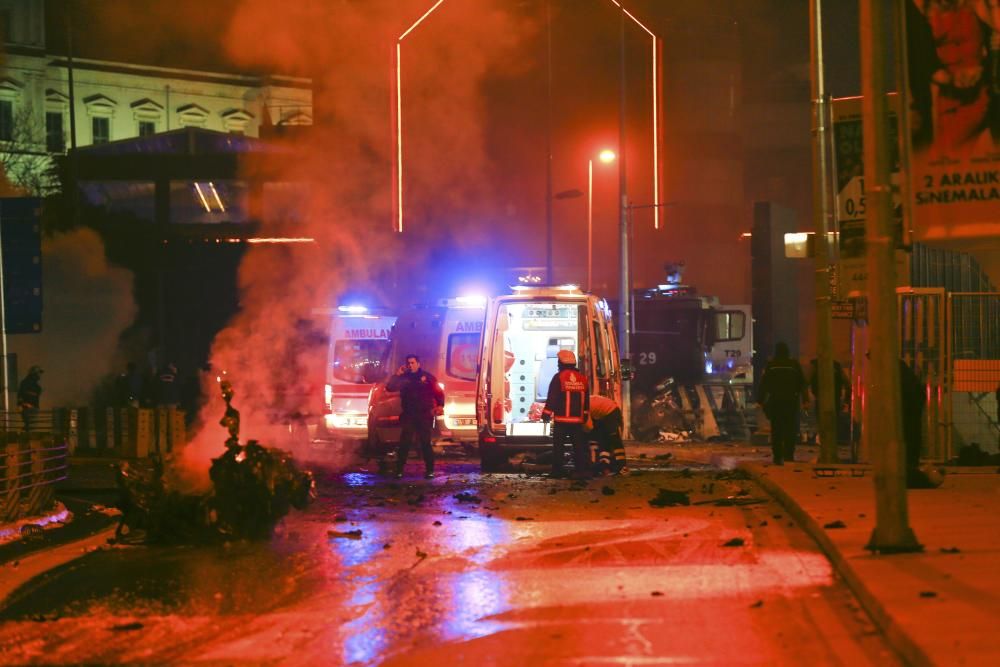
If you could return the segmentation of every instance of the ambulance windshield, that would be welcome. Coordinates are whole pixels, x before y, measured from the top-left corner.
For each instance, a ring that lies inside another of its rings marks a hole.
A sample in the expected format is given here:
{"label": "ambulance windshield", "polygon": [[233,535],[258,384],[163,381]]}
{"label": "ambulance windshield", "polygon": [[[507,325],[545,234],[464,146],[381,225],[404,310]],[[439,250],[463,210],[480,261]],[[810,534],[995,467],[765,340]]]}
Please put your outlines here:
{"label": "ambulance windshield", "polygon": [[475,381],[477,376],[477,368],[480,349],[481,331],[472,333],[459,333],[451,334],[448,338],[446,371],[449,376],[462,380]]}
{"label": "ambulance windshield", "polygon": [[380,371],[389,346],[388,340],[379,339],[336,340],[333,365],[333,374],[336,379],[344,382],[356,384],[367,384],[366,375],[370,378],[374,375],[382,375]]}

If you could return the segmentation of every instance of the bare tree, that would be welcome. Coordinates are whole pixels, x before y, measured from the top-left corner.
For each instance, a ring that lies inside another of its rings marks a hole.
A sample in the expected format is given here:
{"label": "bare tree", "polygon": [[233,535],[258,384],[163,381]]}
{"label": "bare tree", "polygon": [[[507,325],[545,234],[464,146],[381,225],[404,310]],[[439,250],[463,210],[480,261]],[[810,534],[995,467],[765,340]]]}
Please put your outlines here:
{"label": "bare tree", "polygon": [[10,140],[0,141],[0,165],[9,182],[32,196],[46,196],[60,192],[61,186],[52,156],[46,150],[45,129],[36,117],[30,104],[17,105],[12,124],[12,134]]}

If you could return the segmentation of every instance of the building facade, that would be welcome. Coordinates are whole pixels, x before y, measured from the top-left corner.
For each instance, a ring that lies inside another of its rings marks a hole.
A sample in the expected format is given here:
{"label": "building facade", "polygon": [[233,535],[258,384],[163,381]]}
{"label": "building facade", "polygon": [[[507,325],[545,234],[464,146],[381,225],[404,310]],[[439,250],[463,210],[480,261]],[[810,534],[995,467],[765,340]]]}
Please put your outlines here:
{"label": "building facade", "polygon": [[0,77],[0,150],[9,181],[35,194],[42,194],[30,174],[47,169],[45,154],[60,154],[71,148],[148,136],[181,128],[193,127],[255,137],[270,127],[312,124],[312,82],[308,79],[276,75],[260,76],[194,70],[83,58],[70,58],[68,53],[54,52],[46,45],[46,3],[40,0],[0,0],[0,23],[3,31],[4,51]]}

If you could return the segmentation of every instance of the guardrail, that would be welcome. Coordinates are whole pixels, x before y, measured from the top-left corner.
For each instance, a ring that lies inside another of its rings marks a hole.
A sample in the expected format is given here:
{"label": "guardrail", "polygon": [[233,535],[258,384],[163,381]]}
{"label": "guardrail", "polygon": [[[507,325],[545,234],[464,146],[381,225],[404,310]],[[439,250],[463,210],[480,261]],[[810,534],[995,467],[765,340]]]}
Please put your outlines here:
{"label": "guardrail", "polygon": [[0,462],[0,521],[11,521],[20,517],[38,514],[51,504],[55,483],[68,478],[68,449],[66,440],[52,434],[19,433],[5,432],[0,435],[0,442],[5,443]]}

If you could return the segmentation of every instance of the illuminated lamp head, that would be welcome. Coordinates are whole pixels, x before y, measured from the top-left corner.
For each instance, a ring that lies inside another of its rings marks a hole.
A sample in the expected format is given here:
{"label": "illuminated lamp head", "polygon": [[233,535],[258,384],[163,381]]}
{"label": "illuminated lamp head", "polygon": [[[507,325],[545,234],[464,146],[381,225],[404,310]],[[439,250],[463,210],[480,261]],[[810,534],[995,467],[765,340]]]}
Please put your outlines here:
{"label": "illuminated lamp head", "polygon": [[599,152],[598,158],[601,162],[607,164],[613,162],[616,158],[615,152],[609,149],[605,149]]}
{"label": "illuminated lamp head", "polygon": [[338,311],[342,313],[353,314],[363,314],[368,312],[368,307],[361,305],[343,305],[338,307]]}

